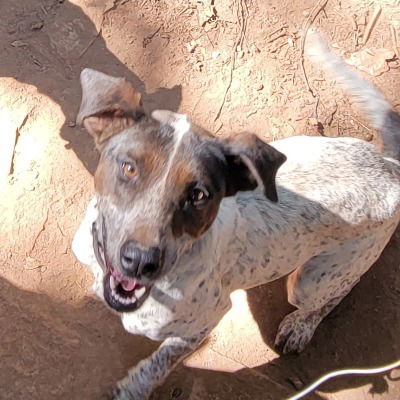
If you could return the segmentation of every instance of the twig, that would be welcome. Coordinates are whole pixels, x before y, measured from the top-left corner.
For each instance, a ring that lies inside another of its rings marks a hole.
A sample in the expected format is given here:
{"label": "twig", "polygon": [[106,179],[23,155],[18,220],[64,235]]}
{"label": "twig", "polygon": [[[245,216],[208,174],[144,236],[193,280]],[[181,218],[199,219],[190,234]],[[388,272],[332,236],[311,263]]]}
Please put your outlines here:
{"label": "twig", "polygon": [[45,228],[46,225],[49,217],[49,210],[48,208],[47,213],[41,228],[39,231],[36,235],[33,242],[32,246],[29,252],[28,253],[29,256],[31,256],[31,254],[33,251],[36,245],[38,239],[42,232],[44,232]]}
{"label": "twig", "polygon": [[370,36],[372,31],[375,26],[378,19],[380,15],[382,10],[381,6],[377,6],[365,29],[365,31],[363,37],[362,43],[364,46],[367,42]]}
{"label": "twig", "polygon": [[265,42],[266,44],[271,43],[278,39],[279,38],[284,37],[282,36],[286,36],[286,32],[284,32],[280,34],[279,35],[274,37],[275,38],[272,38]]}
{"label": "twig", "polygon": [[57,226],[62,236],[65,237],[65,235],[60,226],[58,222],[57,221]]}
{"label": "twig", "polygon": [[[243,32],[241,41],[241,45],[243,48],[243,43],[245,39],[247,40],[245,33],[247,31],[247,27],[249,12],[247,2],[248,1],[244,0],[242,4],[243,20]],[[244,8],[246,12],[244,14]],[[244,7],[243,9],[243,5],[244,3]],[[247,41],[247,45],[248,47],[248,43]]]}
{"label": "twig", "polygon": [[[92,39],[89,43],[83,50],[80,54],[78,58],[81,58],[88,50],[93,44],[100,35],[102,32],[102,30],[105,18],[105,15],[111,11],[112,10],[114,10],[117,5],[114,1],[114,3],[112,7],[107,9],[107,4],[103,12],[102,17],[100,24],[99,29],[97,33]],[[123,2],[120,4],[124,4],[126,2]]]}
{"label": "twig", "polygon": [[360,125],[368,131],[371,132],[371,129],[364,124],[359,120],[353,116],[350,117],[354,120]]}
{"label": "twig", "polygon": [[334,110],[330,113],[329,117],[325,120],[325,125],[331,126],[330,125],[332,124],[333,120],[334,117],[338,109],[338,106],[336,102],[335,101],[335,106]]}
{"label": "twig", "polygon": [[304,63],[304,51],[306,38],[309,28],[323,8],[327,5],[328,0],[319,0],[318,2],[309,15],[305,21],[304,25],[304,29],[303,36],[301,42],[301,49],[300,47],[301,55],[301,68],[303,75],[304,80],[307,86],[308,90],[315,99],[316,96],[314,92],[309,83],[307,75],[305,70]]}
{"label": "twig", "polygon": [[318,121],[318,106],[320,101],[319,96],[316,96],[316,100],[314,110],[314,116]]}
{"label": "twig", "polygon": [[15,165],[15,148],[17,144],[20,137],[22,128],[24,127],[27,122],[27,121],[31,114],[32,110],[32,108],[25,116],[23,120],[20,124],[16,129],[15,139],[14,144],[12,151],[12,155],[11,157],[10,164],[9,175],[12,175],[14,173]]}
{"label": "twig", "polygon": [[198,105],[202,99],[202,98],[206,91],[206,90],[207,89],[203,90],[196,102],[191,112],[191,115],[194,115],[194,113]]}
{"label": "twig", "polygon": [[281,26],[280,28],[276,29],[267,35],[264,39],[266,39],[266,37],[270,37],[284,29],[288,27],[288,25],[284,24],[286,25]]}
{"label": "twig", "polygon": [[391,38],[392,40],[393,49],[398,59],[400,59],[400,52],[398,46],[397,40],[397,36],[396,31],[393,25],[390,25]]}
{"label": "twig", "polygon": [[275,380],[268,375],[264,373],[259,372],[257,369],[253,368],[246,364],[241,360],[240,361],[237,359],[219,351],[212,346],[211,347],[211,351],[216,353],[223,357],[243,366],[247,369],[249,373],[262,379],[274,384],[287,392],[289,391],[289,388],[281,383]]}
{"label": "twig", "polygon": [[352,115],[348,114],[344,114],[348,119],[349,120],[353,120],[362,127],[366,129],[369,132],[371,132],[371,128],[370,128],[363,123],[357,118]]}
{"label": "twig", "polygon": [[236,40],[232,49],[230,60],[231,61],[230,66],[230,72],[228,81],[221,104],[215,117],[214,120],[215,121],[220,117],[221,113],[226,101],[227,95],[232,84],[233,76],[233,72],[235,67],[237,47],[243,43],[244,36],[247,23],[248,11],[246,7],[246,13],[244,13],[243,0],[236,0],[237,8],[237,16],[239,27],[239,31]]}
{"label": "twig", "polygon": [[151,34],[146,36],[143,40],[143,48],[144,48],[150,43],[153,38],[160,30],[162,26],[159,26],[158,29]]}
{"label": "twig", "polygon": [[100,35],[101,34],[104,21],[105,18],[103,13],[102,18],[100,24],[99,29],[97,33],[79,55],[78,59],[79,58],[83,57],[83,56],[93,44]]}

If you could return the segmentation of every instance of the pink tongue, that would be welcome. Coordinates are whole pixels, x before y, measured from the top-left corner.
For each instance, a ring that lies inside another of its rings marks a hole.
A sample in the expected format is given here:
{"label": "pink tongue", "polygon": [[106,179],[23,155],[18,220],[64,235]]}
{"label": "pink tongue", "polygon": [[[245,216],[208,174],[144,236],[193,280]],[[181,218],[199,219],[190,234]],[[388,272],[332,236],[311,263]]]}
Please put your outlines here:
{"label": "pink tongue", "polygon": [[121,281],[121,285],[125,291],[130,291],[134,289],[135,288],[137,284],[135,280],[131,279],[127,280],[125,280]]}

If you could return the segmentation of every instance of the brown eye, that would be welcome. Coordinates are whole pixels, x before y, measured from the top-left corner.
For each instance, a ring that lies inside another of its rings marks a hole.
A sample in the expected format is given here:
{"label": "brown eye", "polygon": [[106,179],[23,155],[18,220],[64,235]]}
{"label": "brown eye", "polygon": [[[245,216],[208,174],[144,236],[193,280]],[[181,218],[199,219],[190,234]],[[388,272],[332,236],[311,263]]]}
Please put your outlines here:
{"label": "brown eye", "polygon": [[128,178],[132,179],[133,178],[137,175],[137,171],[135,167],[132,163],[126,162],[125,161],[122,165],[124,175]]}
{"label": "brown eye", "polygon": [[193,188],[189,194],[189,199],[192,204],[197,205],[202,203],[208,199],[209,195],[207,191],[205,189],[196,187],[197,188]]}

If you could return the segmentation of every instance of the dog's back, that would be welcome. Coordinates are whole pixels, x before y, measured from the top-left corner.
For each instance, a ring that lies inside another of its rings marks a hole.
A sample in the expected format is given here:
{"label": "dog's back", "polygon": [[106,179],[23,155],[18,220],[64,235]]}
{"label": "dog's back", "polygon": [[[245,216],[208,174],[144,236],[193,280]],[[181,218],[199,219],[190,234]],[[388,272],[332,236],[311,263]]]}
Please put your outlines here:
{"label": "dog's back", "polygon": [[326,44],[316,32],[310,35],[310,44],[307,48],[309,56],[312,62],[317,62],[325,69],[330,71],[339,83],[341,83],[344,87],[354,99],[361,109],[371,121],[372,124],[379,134],[382,142],[383,152],[385,157],[400,161],[400,116],[391,106],[378,90],[369,82],[365,80],[348,66],[343,59],[339,57],[330,50]]}

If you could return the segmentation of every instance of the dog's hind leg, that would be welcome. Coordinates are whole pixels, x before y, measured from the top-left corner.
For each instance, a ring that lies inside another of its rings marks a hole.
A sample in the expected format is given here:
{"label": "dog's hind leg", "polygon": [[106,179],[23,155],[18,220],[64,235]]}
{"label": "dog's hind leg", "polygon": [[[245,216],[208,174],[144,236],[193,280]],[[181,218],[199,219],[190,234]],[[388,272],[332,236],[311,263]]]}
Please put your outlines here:
{"label": "dog's hind leg", "polygon": [[141,361],[133,368],[129,371],[128,376],[118,383],[118,388],[114,391],[113,400],[147,400],[150,395],[167,377],[176,365],[196,349],[204,339],[208,333],[208,329],[197,336],[187,339],[175,337],[167,338],[151,356]]}
{"label": "dog's hind leg", "polygon": [[372,236],[355,239],[354,241],[342,243],[329,251],[325,251],[311,259],[305,264],[290,275],[287,284],[289,302],[299,309],[287,315],[280,324],[275,342],[276,348],[284,353],[301,352],[311,339],[318,325],[349,292],[376,260],[388,241],[388,237],[380,238]]}

